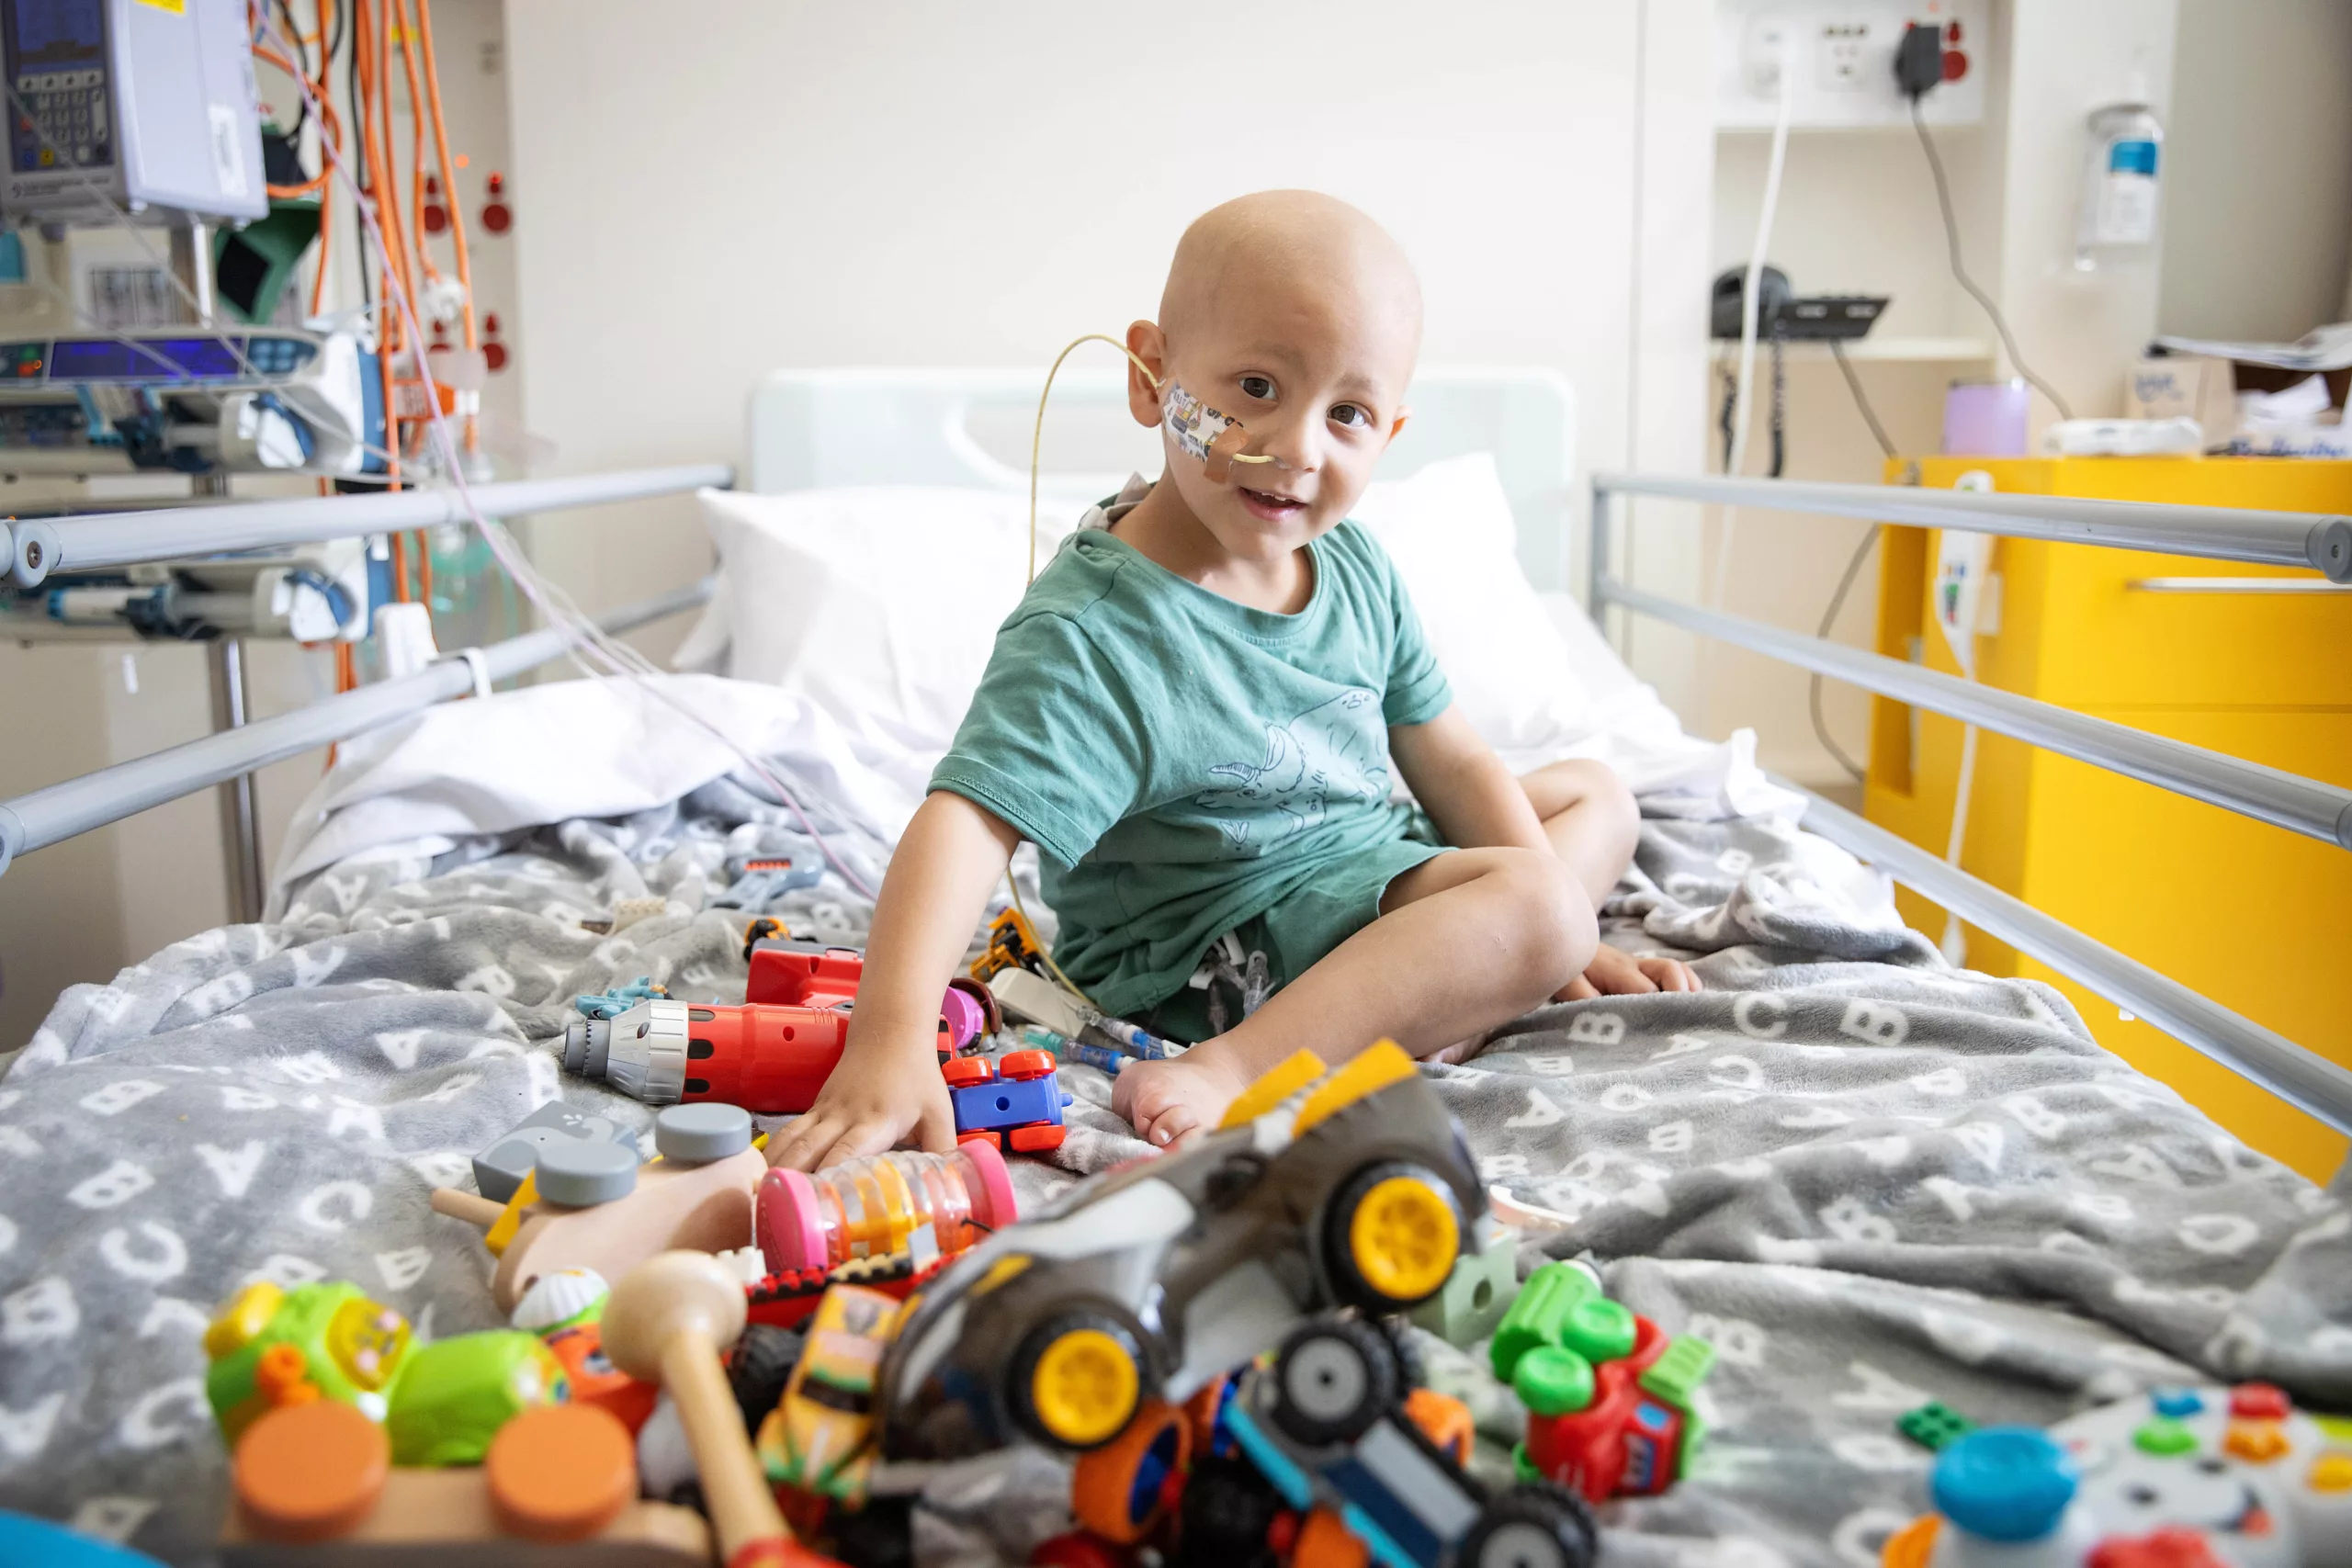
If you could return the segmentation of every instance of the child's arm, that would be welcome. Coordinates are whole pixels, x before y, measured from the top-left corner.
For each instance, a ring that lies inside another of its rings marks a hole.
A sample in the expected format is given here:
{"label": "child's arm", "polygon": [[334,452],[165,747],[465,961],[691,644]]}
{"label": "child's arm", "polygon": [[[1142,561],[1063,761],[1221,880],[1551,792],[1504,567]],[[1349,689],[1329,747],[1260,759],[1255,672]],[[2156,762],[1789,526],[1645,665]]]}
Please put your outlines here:
{"label": "child's arm", "polygon": [[[1479,737],[1456,703],[1424,724],[1391,727],[1388,731],[1391,754],[1404,779],[1447,843],[1462,848],[1518,847],[1551,852],[1553,847],[1524,788],[1492,748]],[[1608,882],[1613,884],[1617,870],[1611,870]]]}
{"label": "child's arm", "polygon": [[891,860],[878,897],[863,974],[842,1057],[810,1109],[769,1142],[769,1164],[806,1170],[892,1147],[912,1133],[924,1149],[944,1153],[955,1144],[954,1122],[934,1046],[941,996],[964,953],[1020,835],[1002,820],[963,796],[944,791],[931,793],[915,815]]}

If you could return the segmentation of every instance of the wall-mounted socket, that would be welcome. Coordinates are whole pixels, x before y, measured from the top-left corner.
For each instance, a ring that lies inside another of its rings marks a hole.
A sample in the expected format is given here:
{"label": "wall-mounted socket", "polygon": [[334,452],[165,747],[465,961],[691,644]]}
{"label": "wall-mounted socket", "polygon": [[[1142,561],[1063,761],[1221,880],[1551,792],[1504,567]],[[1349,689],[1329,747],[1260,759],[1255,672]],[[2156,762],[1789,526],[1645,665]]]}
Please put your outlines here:
{"label": "wall-mounted socket", "polygon": [[1989,38],[1990,0],[1717,0],[1717,128],[1768,130],[1774,123],[1786,74],[1792,99],[1792,127],[1811,130],[1906,124],[1909,106],[1895,85],[1893,61],[1906,28],[1914,23],[1936,26],[1942,37],[1944,82],[1921,100],[1922,118],[1933,125],[1974,124],[1984,118],[1984,55]]}

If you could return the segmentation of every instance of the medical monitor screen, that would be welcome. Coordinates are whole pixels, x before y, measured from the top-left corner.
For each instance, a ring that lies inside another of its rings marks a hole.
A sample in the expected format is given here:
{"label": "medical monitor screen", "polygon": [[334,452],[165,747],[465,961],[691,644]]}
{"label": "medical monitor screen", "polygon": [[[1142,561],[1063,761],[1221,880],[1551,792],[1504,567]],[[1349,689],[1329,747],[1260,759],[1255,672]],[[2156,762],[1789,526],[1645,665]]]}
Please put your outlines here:
{"label": "medical monitor screen", "polygon": [[9,9],[15,45],[15,64],[19,73],[102,64],[104,52],[103,0],[12,0]]}
{"label": "medical monitor screen", "polygon": [[218,379],[237,378],[241,372],[236,341],[215,338],[146,339],[136,344],[108,339],[62,339],[54,344],[49,371],[51,380],[76,381],[107,380],[158,381],[197,378]]}

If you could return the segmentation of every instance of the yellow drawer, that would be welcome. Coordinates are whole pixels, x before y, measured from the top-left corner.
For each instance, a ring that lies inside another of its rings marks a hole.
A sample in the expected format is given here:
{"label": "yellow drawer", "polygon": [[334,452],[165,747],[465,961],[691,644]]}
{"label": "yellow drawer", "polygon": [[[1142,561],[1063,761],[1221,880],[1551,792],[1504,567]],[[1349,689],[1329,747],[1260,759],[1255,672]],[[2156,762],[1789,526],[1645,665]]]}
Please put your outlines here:
{"label": "yellow drawer", "polygon": [[[2325,957],[2352,943],[2352,853],[2088,765],[1984,736],[1963,868],[2051,915],[2299,1043],[2352,1067],[2352,974]],[[2062,981],[2101,1044],[2177,1089],[2248,1145],[2324,1182],[2343,1161],[2347,1140],[2146,1024],[2122,1021],[2113,1005]],[[2131,710],[2098,715],[2154,732],[2352,787],[2352,711]],[[1934,715],[1920,720],[1919,785],[1906,794],[1873,788],[1868,814],[1912,840],[1941,850],[1948,823],[1961,727]],[[2058,980],[2058,976],[1973,931],[1967,963],[1983,972]],[[1900,897],[1905,919],[1932,935],[1942,928],[1941,911],[1907,891]]]}
{"label": "yellow drawer", "polygon": [[[1984,680],[2064,706],[2242,705],[2292,706],[2352,705],[2352,594],[2183,594],[2133,590],[2132,583],[2155,578],[2318,578],[2313,571],[2030,540],[1999,540],[1992,570],[2001,574],[2004,614],[2000,632],[1979,644]],[[1921,462],[1921,483],[1946,489],[1965,470],[1982,468],[2003,492],[2310,512],[2352,512],[2352,462],[2286,463],[2252,459],[1980,461],[1938,457]]]}

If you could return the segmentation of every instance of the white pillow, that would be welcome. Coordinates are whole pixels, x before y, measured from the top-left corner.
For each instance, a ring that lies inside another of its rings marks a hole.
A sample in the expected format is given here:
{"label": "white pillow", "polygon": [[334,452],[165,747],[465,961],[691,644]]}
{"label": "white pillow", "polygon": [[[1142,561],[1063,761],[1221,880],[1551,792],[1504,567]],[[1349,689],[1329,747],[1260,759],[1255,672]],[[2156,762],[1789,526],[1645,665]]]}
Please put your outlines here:
{"label": "white pillow", "polygon": [[[944,755],[985,669],[996,632],[1024,592],[1027,515],[1026,496],[934,487],[846,487],[767,495],[705,490],[699,499],[722,569],[712,607],[675,658],[681,668],[704,663],[725,642],[727,674],[803,693],[855,737],[923,759]],[[1039,560],[1046,559],[1073,520],[1040,517]]]}
{"label": "white pillow", "polygon": [[1430,463],[1405,480],[1372,484],[1352,512],[1393,558],[1459,705],[1478,733],[1500,752],[1549,750],[1589,732],[1590,698],[1570,660],[1569,650],[1516,558],[1515,521],[1491,455],[1481,453]]}
{"label": "white pillow", "polygon": [[[706,490],[700,500],[723,570],[714,604],[675,660],[682,668],[707,662],[729,642],[726,673],[804,693],[854,736],[932,759],[944,753],[986,665],[995,631],[1023,593],[1026,556],[1026,496],[949,488],[848,487],[764,495]],[[1404,480],[1373,484],[1353,512],[1392,555],[1463,709],[1479,733],[1515,761],[1555,755],[1592,735],[1598,715],[1566,640],[1519,566],[1510,504],[1490,456],[1479,454],[1431,463]],[[1582,654],[1606,662],[1592,673],[1608,691],[1640,684],[1596,636]],[[1074,517],[1040,517],[1039,559],[1047,558]]]}

